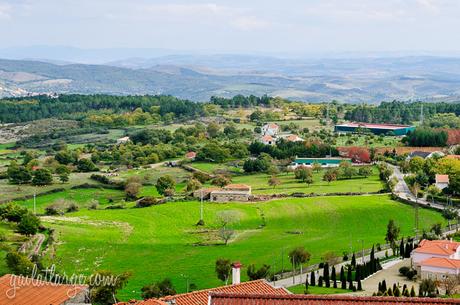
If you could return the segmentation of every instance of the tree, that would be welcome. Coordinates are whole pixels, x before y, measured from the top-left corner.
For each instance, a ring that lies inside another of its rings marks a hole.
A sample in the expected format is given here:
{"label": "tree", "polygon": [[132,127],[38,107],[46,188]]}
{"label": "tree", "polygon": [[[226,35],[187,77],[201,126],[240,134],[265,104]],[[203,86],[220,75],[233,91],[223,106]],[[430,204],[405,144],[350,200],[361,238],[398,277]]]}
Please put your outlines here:
{"label": "tree", "polygon": [[39,186],[48,185],[52,183],[53,179],[51,172],[47,169],[38,169],[34,171],[34,172],[32,180],[32,184],[35,185]]}
{"label": "tree", "polygon": [[419,296],[422,297],[435,297],[437,288],[436,283],[434,280],[430,279],[423,279],[420,284],[419,291]]}
{"label": "tree", "polygon": [[118,275],[106,270],[98,271],[91,275],[89,282],[90,298],[92,303],[103,305],[110,305],[114,304],[118,302],[116,295],[117,291],[122,289],[126,285],[131,274],[126,272]]}
{"label": "tree", "polygon": [[70,170],[67,166],[63,165],[59,165],[56,169],[56,174],[58,174],[59,178],[59,180],[62,182],[60,183],[65,183],[69,181]]}
{"label": "tree", "polygon": [[40,226],[40,219],[36,216],[31,213],[26,213],[22,218],[18,225],[18,231],[19,233],[27,236],[34,235],[37,233]]}
{"label": "tree", "polygon": [[274,188],[279,185],[281,184],[281,180],[275,176],[271,176],[270,180],[269,178],[268,184]]}
{"label": "tree", "polygon": [[248,266],[247,270],[247,274],[250,280],[254,280],[263,279],[267,278],[269,274],[270,266],[265,264],[263,266],[256,270],[256,268],[254,264],[252,264]]}
{"label": "tree", "polygon": [[214,185],[221,187],[223,187],[231,183],[231,179],[223,175],[218,175],[217,177],[212,180],[211,184]]}
{"label": "tree", "polygon": [[136,199],[141,187],[143,185],[137,182],[130,182],[125,185],[125,189],[126,198],[129,199]]}
{"label": "tree", "polygon": [[348,287],[349,287],[348,289],[352,290],[353,285],[352,276],[352,269],[350,265],[347,269],[347,281],[349,285]]}
{"label": "tree", "polygon": [[435,203],[434,201],[434,197],[438,195],[441,191],[440,190],[436,185],[432,184],[426,190],[427,195],[431,197],[433,205]]}
{"label": "tree", "polygon": [[176,294],[176,292],[170,279],[168,278],[163,279],[163,280],[150,285],[147,285],[141,288],[142,293],[141,295],[143,299],[159,298],[162,297]]}
{"label": "tree", "polygon": [[217,136],[220,129],[220,127],[217,123],[213,122],[211,122],[207,127],[207,133],[209,137],[214,138]]}
{"label": "tree", "polygon": [[21,184],[28,183],[32,179],[32,175],[30,171],[30,170],[23,166],[18,166],[16,162],[11,162],[11,163],[8,168],[7,172],[7,176],[10,183],[15,184]]}
{"label": "tree", "polygon": [[96,166],[91,160],[86,158],[83,158],[79,160],[78,159],[77,166],[78,171],[83,172],[88,172],[97,171],[99,170]]}
{"label": "tree", "polygon": [[168,194],[167,193],[167,190],[174,190],[176,182],[175,181],[170,175],[166,175],[159,178],[158,179],[155,185],[156,188],[159,194],[164,195]]}
{"label": "tree", "polygon": [[325,285],[328,289],[330,286],[330,277],[329,264],[326,262],[323,267],[323,276],[325,283]]}
{"label": "tree", "polygon": [[6,259],[6,264],[10,272],[14,274],[19,275],[28,276],[32,274],[34,268],[34,264],[24,255],[14,250],[9,252],[8,252],[5,259]]}
{"label": "tree", "polygon": [[311,271],[310,276],[310,284],[311,286],[315,286],[316,284],[315,274],[314,271]]}
{"label": "tree", "polygon": [[351,266],[356,267],[356,258],[355,253],[353,253],[351,261]]}
{"label": "tree", "polygon": [[400,228],[396,226],[394,221],[392,218],[387,225],[387,232],[385,238],[386,242],[389,243],[393,251],[393,254],[395,251],[395,243],[399,236]]}
{"label": "tree", "polygon": [[230,274],[232,269],[232,265],[229,259],[220,258],[216,260],[215,267],[215,271],[217,275],[218,279],[222,281],[227,285]]}
{"label": "tree", "polygon": [[312,165],[312,170],[318,173],[320,172],[322,168],[320,163],[314,162]]}
{"label": "tree", "polygon": [[359,168],[358,173],[359,175],[367,178],[368,177],[372,174],[372,168],[368,166],[363,166]]}
{"label": "tree", "polygon": [[235,232],[234,230],[223,227],[219,229],[219,237],[223,240],[225,245],[227,245],[229,240],[234,236]]}
{"label": "tree", "polygon": [[323,181],[327,181],[329,185],[330,183],[331,182],[337,180],[337,174],[336,170],[330,169],[329,169],[324,173],[323,177]]}
{"label": "tree", "polygon": [[188,192],[192,192],[201,188],[202,186],[202,184],[197,179],[191,178],[187,183],[186,188]]}
{"label": "tree", "polygon": [[336,271],[335,266],[332,266],[331,275],[331,279],[333,283],[333,288],[337,288],[337,286]]}
{"label": "tree", "polygon": [[307,251],[306,251],[304,247],[297,247],[289,252],[289,257],[294,270],[295,272],[296,267],[300,265],[301,269],[303,264],[310,260],[311,254]]}
{"label": "tree", "polygon": [[295,178],[301,180],[302,182],[306,182],[307,178],[313,178],[311,169],[308,168],[303,166],[299,166],[301,167],[297,167],[294,172]]}
{"label": "tree", "polygon": [[344,268],[342,265],[340,273],[341,289],[346,289],[346,280]]}
{"label": "tree", "polygon": [[448,226],[450,230],[451,227],[451,221],[457,217],[458,215],[458,211],[453,208],[447,207],[446,206],[442,212],[442,216],[448,221]]}

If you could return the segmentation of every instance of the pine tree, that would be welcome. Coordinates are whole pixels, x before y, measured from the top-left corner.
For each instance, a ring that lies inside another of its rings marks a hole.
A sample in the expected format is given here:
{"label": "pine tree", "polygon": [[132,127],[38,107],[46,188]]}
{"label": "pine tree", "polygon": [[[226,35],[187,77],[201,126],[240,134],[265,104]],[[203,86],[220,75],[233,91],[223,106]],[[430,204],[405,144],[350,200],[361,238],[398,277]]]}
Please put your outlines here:
{"label": "pine tree", "polygon": [[331,272],[331,279],[333,283],[333,288],[337,288],[336,275],[336,271],[335,266],[333,266]]}
{"label": "pine tree", "polygon": [[329,288],[330,286],[330,279],[329,268],[329,264],[326,262],[324,265],[323,271],[323,275],[325,283],[325,287]]}
{"label": "pine tree", "polygon": [[315,286],[316,284],[315,274],[313,270],[310,275],[310,284],[311,286]]}

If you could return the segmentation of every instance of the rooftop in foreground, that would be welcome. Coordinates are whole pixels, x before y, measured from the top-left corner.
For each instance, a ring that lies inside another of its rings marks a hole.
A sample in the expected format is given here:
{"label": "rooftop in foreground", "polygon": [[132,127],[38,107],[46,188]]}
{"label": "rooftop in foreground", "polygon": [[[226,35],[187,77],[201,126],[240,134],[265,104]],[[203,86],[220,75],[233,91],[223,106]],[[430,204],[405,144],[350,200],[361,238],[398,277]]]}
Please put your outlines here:
{"label": "rooftop in foreground", "polygon": [[266,295],[236,294],[214,293],[210,293],[211,300],[208,305],[245,305],[249,304],[256,305],[355,305],[437,305],[460,304],[460,299],[421,298],[397,297],[359,297],[355,296],[321,295]]}

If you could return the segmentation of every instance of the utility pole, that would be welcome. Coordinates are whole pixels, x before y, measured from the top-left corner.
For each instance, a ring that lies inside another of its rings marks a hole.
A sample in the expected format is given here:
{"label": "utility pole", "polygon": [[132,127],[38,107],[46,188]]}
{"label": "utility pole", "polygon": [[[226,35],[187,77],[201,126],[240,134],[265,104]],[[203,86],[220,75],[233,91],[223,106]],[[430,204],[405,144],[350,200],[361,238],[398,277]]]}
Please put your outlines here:
{"label": "utility pole", "polygon": [[201,187],[200,196],[201,194],[200,198],[201,196],[200,211],[200,222],[202,223],[204,222],[203,217],[203,190]]}
{"label": "utility pole", "polygon": [[36,193],[34,190],[33,199],[33,203],[34,211],[34,215],[36,215]]}

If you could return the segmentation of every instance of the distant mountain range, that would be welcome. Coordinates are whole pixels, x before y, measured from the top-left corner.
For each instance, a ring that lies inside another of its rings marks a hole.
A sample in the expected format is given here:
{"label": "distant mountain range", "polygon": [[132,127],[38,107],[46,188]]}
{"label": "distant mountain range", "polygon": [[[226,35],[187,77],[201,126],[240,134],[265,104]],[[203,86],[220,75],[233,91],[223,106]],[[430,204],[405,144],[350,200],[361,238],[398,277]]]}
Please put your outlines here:
{"label": "distant mountain range", "polygon": [[[52,92],[63,93],[104,93],[121,95],[134,94],[167,94],[198,101],[203,101],[214,95],[230,97],[239,94],[270,95],[311,102],[329,101],[334,99],[347,102],[359,102],[376,103],[383,100],[406,99],[460,101],[460,57],[407,56],[395,57],[311,58],[306,59],[248,55],[163,55],[158,50],[158,56],[152,58],[136,57],[120,60],[115,56],[107,56],[116,59],[102,64],[92,64],[70,63],[61,58],[53,60],[20,60],[0,59],[0,97]],[[103,58],[103,54],[97,52],[96,57]],[[47,54],[36,54],[41,57]]]}

